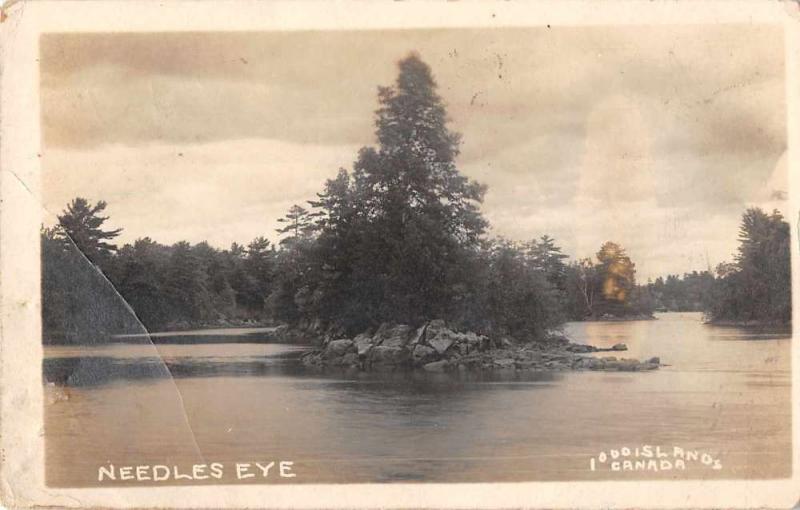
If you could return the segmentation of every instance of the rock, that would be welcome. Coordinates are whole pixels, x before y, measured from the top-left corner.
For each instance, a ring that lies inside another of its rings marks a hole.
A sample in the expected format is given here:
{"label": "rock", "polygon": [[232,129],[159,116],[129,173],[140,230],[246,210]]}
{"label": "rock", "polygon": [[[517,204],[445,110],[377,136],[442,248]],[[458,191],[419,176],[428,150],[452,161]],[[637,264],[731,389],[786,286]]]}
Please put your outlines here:
{"label": "rock", "polygon": [[312,351],[304,354],[301,358],[302,363],[307,366],[319,366],[322,362],[321,353],[318,351]]}
{"label": "rock", "polygon": [[310,330],[314,332],[322,332],[324,328],[323,325],[323,321],[320,319],[315,319],[310,325]]}
{"label": "rock", "polygon": [[445,354],[446,358],[451,361],[455,361],[459,360],[462,356],[458,349],[454,348],[450,348]]}
{"label": "rock", "polygon": [[504,359],[499,359],[494,361],[494,364],[500,368],[513,368],[515,367],[515,363],[514,359],[506,358]]}
{"label": "rock", "polygon": [[372,336],[372,337],[376,339],[382,338],[386,330],[390,328],[392,324],[386,323],[382,323]]}
{"label": "rock", "polygon": [[400,365],[405,363],[409,360],[409,355],[407,350],[403,348],[390,346],[379,345],[373,347],[369,352],[369,359],[371,364],[386,365]]}
{"label": "rock", "polygon": [[428,322],[426,329],[425,337],[426,341],[428,341],[437,335],[440,330],[446,329],[446,323],[441,319],[436,319]]}
{"label": "rock", "polygon": [[363,333],[356,336],[353,341],[356,347],[359,356],[365,356],[373,346],[373,341],[372,337],[365,333]]}
{"label": "rock", "polygon": [[346,336],[346,333],[343,327],[334,325],[329,325],[326,330],[326,336],[330,336],[332,340],[333,339],[338,338],[342,338]]}
{"label": "rock", "polygon": [[355,348],[353,341],[349,339],[332,340],[328,343],[324,351],[324,357],[328,359],[340,357],[347,353],[349,351]]}
{"label": "rock", "polygon": [[636,371],[640,369],[641,364],[638,360],[632,359],[622,359],[617,362],[617,367],[616,365],[617,370],[622,371]]}
{"label": "rock", "polygon": [[523,359],[530,362],[534,363],[541,363],[544,356],[541,352],[529,351],[523,351],[521,354]]}
{"label": "rock", "polygon": [[641,362],[635,359],[623,359],[617,360],[614,358],[604,358],[602,367],[598,368],[605,370],[633,372],[633,371],[652,370],[658,368],[658,364],[647,362]]}
{"label": "rock", "polygon": [[569,344],[566,348],[567,351],[575,353],[585,353],[594,352],[597,350],[594,346],[583,344]]}
{"label": "rock", "polygon": [[581,369],[588,368],[588,359],[590,358],[580,357],[576,357],[572,362],[572,367],[576,369]]}
{"label": "rock", "polygon": [[411,331],[410,325],[402,325],[388,326],[382,325],[378,333],[375,334],[373,338],[375,344],[390,347],[404,347],[408,341]]}
{"label": "rock", "polygon": [[428,363],[422,366],[424,370],[432,372],[443,372],[448,368],[449,362],[445,360],[441,360],[434,362]]}
{"label": "rock", "polygon": [[444,354],[447,350],[456,340],[456,334],[447,328],[439,329],[433,338],[430,335],[430,324],[426,336],[426,342],[440,354]]}
{"label": "rock", "polygon": [[[415,330],[408,325],[383,323],[372,336],[368,330],[352,339],[341,338],[341,333],[330,327],[324,332],[325,344],[320,348],[303,354],[300,359],[304,365],[318,369],[325,367],[339,367],[355,370],[393,371],[399,368],[419,367],[430,372],[478,370],[596,370],[632,372],[658,369],[661,365],[659,357],[653,357],[645,361],[633,359],[618,359],[611,356],[599,358],[583,354],[604,351],[627,351],[627,346],[621,343],[605,348],[582,344],[574,344],[562,337],[552,337],[539,342],[518,343],[511,337],[490,338],[471,332],[460,333],[448,328],[443,320],[433,320]],[[276,328],[279,334],[305,339],[308,335],[307,331]],[[308,322],[304,326],[310,330],[321,325]]]}
{"label": "rock", "polygon": [[359,362],[359,355],[355,352],[349,352],[343,356],[339,360],[340,365],[353,367],[354,366],[358,366]]}
{"label": "rock", "polygon": [[408,341],[407,346],[412,350],[416,345],[424,343],[427,325],[423,325],[416,330],[411,336],[410,340]]}
{"label": "rock", "polygon": [[437,351],[431,347],[419,344],[414,347],[412,354],[412,358],[416,366],[423,365],[437,360],[438,356]]}
{"label": "rock", "polygon": [[463,338],[466,344],[471,347],[476,347],[480,344],[481,340],[480,336],[473,332],[468,332],[463,335]]}

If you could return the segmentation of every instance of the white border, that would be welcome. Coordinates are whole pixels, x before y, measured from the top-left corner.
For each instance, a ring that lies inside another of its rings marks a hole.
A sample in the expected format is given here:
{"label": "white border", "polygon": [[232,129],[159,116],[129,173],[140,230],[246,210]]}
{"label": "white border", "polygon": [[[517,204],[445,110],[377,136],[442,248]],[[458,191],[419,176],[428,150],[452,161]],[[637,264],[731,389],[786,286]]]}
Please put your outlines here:
{"label": "white border", "polygon": [[[539,2],[406,2],[342,1],[260,2],[240,0],[220,1],[26,1],[8,7],[7,18],[0,26],[2,49],[0,144],[0,356],[0,412],[0,494],[6,506],[196,507],[361,508],[439,507],[478,508],[539,507],[565,508],[638,507],[646,508],[711,507],[749,508],[756,507],[791,508],[800,498],[798,439],[798,342],[792,344],[793,452],[794,473],[792,479],[767,481],[733,481],[541,482],[489,484],[414,484],[199,486],[159,488],[65,489],[44,487],[43,402],[40,368],[39,225],[41,221],[39,167],[38,36],[43,32],[122,31],[236,31],[316,29],[335,30],[440,27],[494,27],[558,25],[764,23],[783,24],[786,35],[790,192],[792,236],[793,289],[800,289],[800,259],[797,242],[800,180],[799,154],[800,124],[797,113],[800,102],[800,10],[797,3],[738,1],[710,2],[701,1]],[[800,292],[794,292],[795,325],[800,307]]]}

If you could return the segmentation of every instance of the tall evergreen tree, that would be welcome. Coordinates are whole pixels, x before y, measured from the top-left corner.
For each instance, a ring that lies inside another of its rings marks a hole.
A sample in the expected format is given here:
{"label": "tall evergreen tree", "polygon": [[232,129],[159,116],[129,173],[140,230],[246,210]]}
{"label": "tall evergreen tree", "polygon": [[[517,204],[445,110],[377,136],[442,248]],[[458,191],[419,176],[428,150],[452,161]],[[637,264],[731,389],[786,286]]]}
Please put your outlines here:
{"label": "tall evergreen tree", "polygon": [[706,310],[714,321],[727,320],[739,322],[774,323],[787,323],[791,321],[790,229],[788,224],[777,210],[769,214],[758,208],[749,208],[743,214],[739,234],[739,245],[734,264],[720,264]]}
{"label": "tall evergreen tree", "polygon": [[556,245],[554,239],[547,235],[543,235],[539,240],[533,240],[527,247],[528,255],[534,268],[545,273],[548,281],[552,285],[557,289],[564,290],[566,285],[566,274],[567,268],[564,260],[569,257],[561,252],[561,248]]}
{"label": "tall evergreen tree", "polygon": [[458,269],[470,250],[475,250],[488,224],[478,210],[486,188],[459,173],[455,160],[459,152],[460,135],[450,130],[443,100],[436,94],[436,85],[429,67],[415,54],[399,62],[399,75],[394,87],[380,87],[376,124],[377,148],[363,148],[354,167],[354,196],[363,222],[360,229],[361,260],[353,273],[364,279],[362,302],[371,301],[382,304],[374,313],[376,320],[389,319],[414,323],[433,316],[449,316],[461,275]]}
{"label": "tall evergreen tree", "polygon": [[90,260],[96,264],[101,264],[117,249],[116,245],[109,242],[121,233],[123,229],[104,230],[103,225],[109,218],[101,215],[107,205],[105,201],[99,201],[93,205],[85,198],[77,197],[70,202],[67,207],[58,218],[61,229],[58,234],[64,242],[71,243]]}
{"label": "tall evergreen tree", "polygon": [[312,233],[315,225],[314,219],[319,213],[312,213],[302,206],[296,204],[292,206],[284,217],[276,220],[281,223],[285,223],[284,227],[276,229],[279,234],[286,235],[280,242],[282,244],[293,244],[306,237]]}

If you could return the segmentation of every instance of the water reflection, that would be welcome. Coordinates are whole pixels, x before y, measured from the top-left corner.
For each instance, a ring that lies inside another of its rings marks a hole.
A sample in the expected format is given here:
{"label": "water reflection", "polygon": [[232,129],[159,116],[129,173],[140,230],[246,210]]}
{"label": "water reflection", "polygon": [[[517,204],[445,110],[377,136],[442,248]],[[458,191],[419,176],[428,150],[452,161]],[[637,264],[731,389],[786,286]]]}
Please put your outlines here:
{"label": "water reflection", "polygon": [[[423,482],[483,482],[487,481],[708,478],[776,478],[791,473],[790,342],[782,335],[706,326],[698,314],[669,314],[656,321],[568,324],[565,331],[575,340],[600,346],[627,343],[630,357],[660,356],[669,366],[649,373],[545,372],[514,372],[458,375],[417,372],[364,373],[348,371],[307,371],[298,362],[302,347],[266,343],[182,344],[123,344],[87,347],[46,347],[43,368],[46,398],[45,417],[48,484],[58,486],[95,485],[97,465],[105,462],[153,464],[213,459],[222,462],[283,459],[295,460],[299,476],[290,483]],[[723,459],[723,471],[696,469],[681,473],[593,473],[587,469],[588,458],[610,448],[644,444],[701,448]]]}
{"label": "water reflection", "polygon": [[[149,379],[229,377],[264,377],[275,376],[320,379],[327,379],[346,388],[354,386],[372,387],[379,391],[400,391],[408,393],[423,393],[427,391],[462,391],[467,384],[474,383],[495,384],[524,382],[542,384],[558,380],[563,375],[556,372],[518,372],[511,370],[488,373],[430,373],[418,371],[363,372],[353,369],[310,369],[303,366],[299,359],[305,349],[291,349],[274,354],[233,357],[215,356],[193,356],[188,354],[177,357],[146,356],[126,357],[107,355],[68,356],[48,357],[43,360],[42,370],[44,382],[60,386],[79,387],[90,387],[116,383],[131,382],[144,383]],[[520,385],[505,384],[508,388],[513,389]]]}

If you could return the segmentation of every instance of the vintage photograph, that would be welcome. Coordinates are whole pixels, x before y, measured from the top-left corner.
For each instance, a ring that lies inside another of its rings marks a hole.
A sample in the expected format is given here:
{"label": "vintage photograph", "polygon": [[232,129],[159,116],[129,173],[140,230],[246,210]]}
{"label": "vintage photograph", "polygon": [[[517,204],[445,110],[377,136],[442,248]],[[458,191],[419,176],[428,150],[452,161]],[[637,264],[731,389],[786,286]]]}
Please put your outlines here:
{"label": "vintage photograph", "polygon": [[787,118],[785,39],[781,24],[718,24],[426,28],[375,30],[52,32],[39,37],[42,224],[40,234],[44,473],[47,487],[64,488],[245,484],[397,484],[598,481],[776,480],[792,477],[792,295]]}

